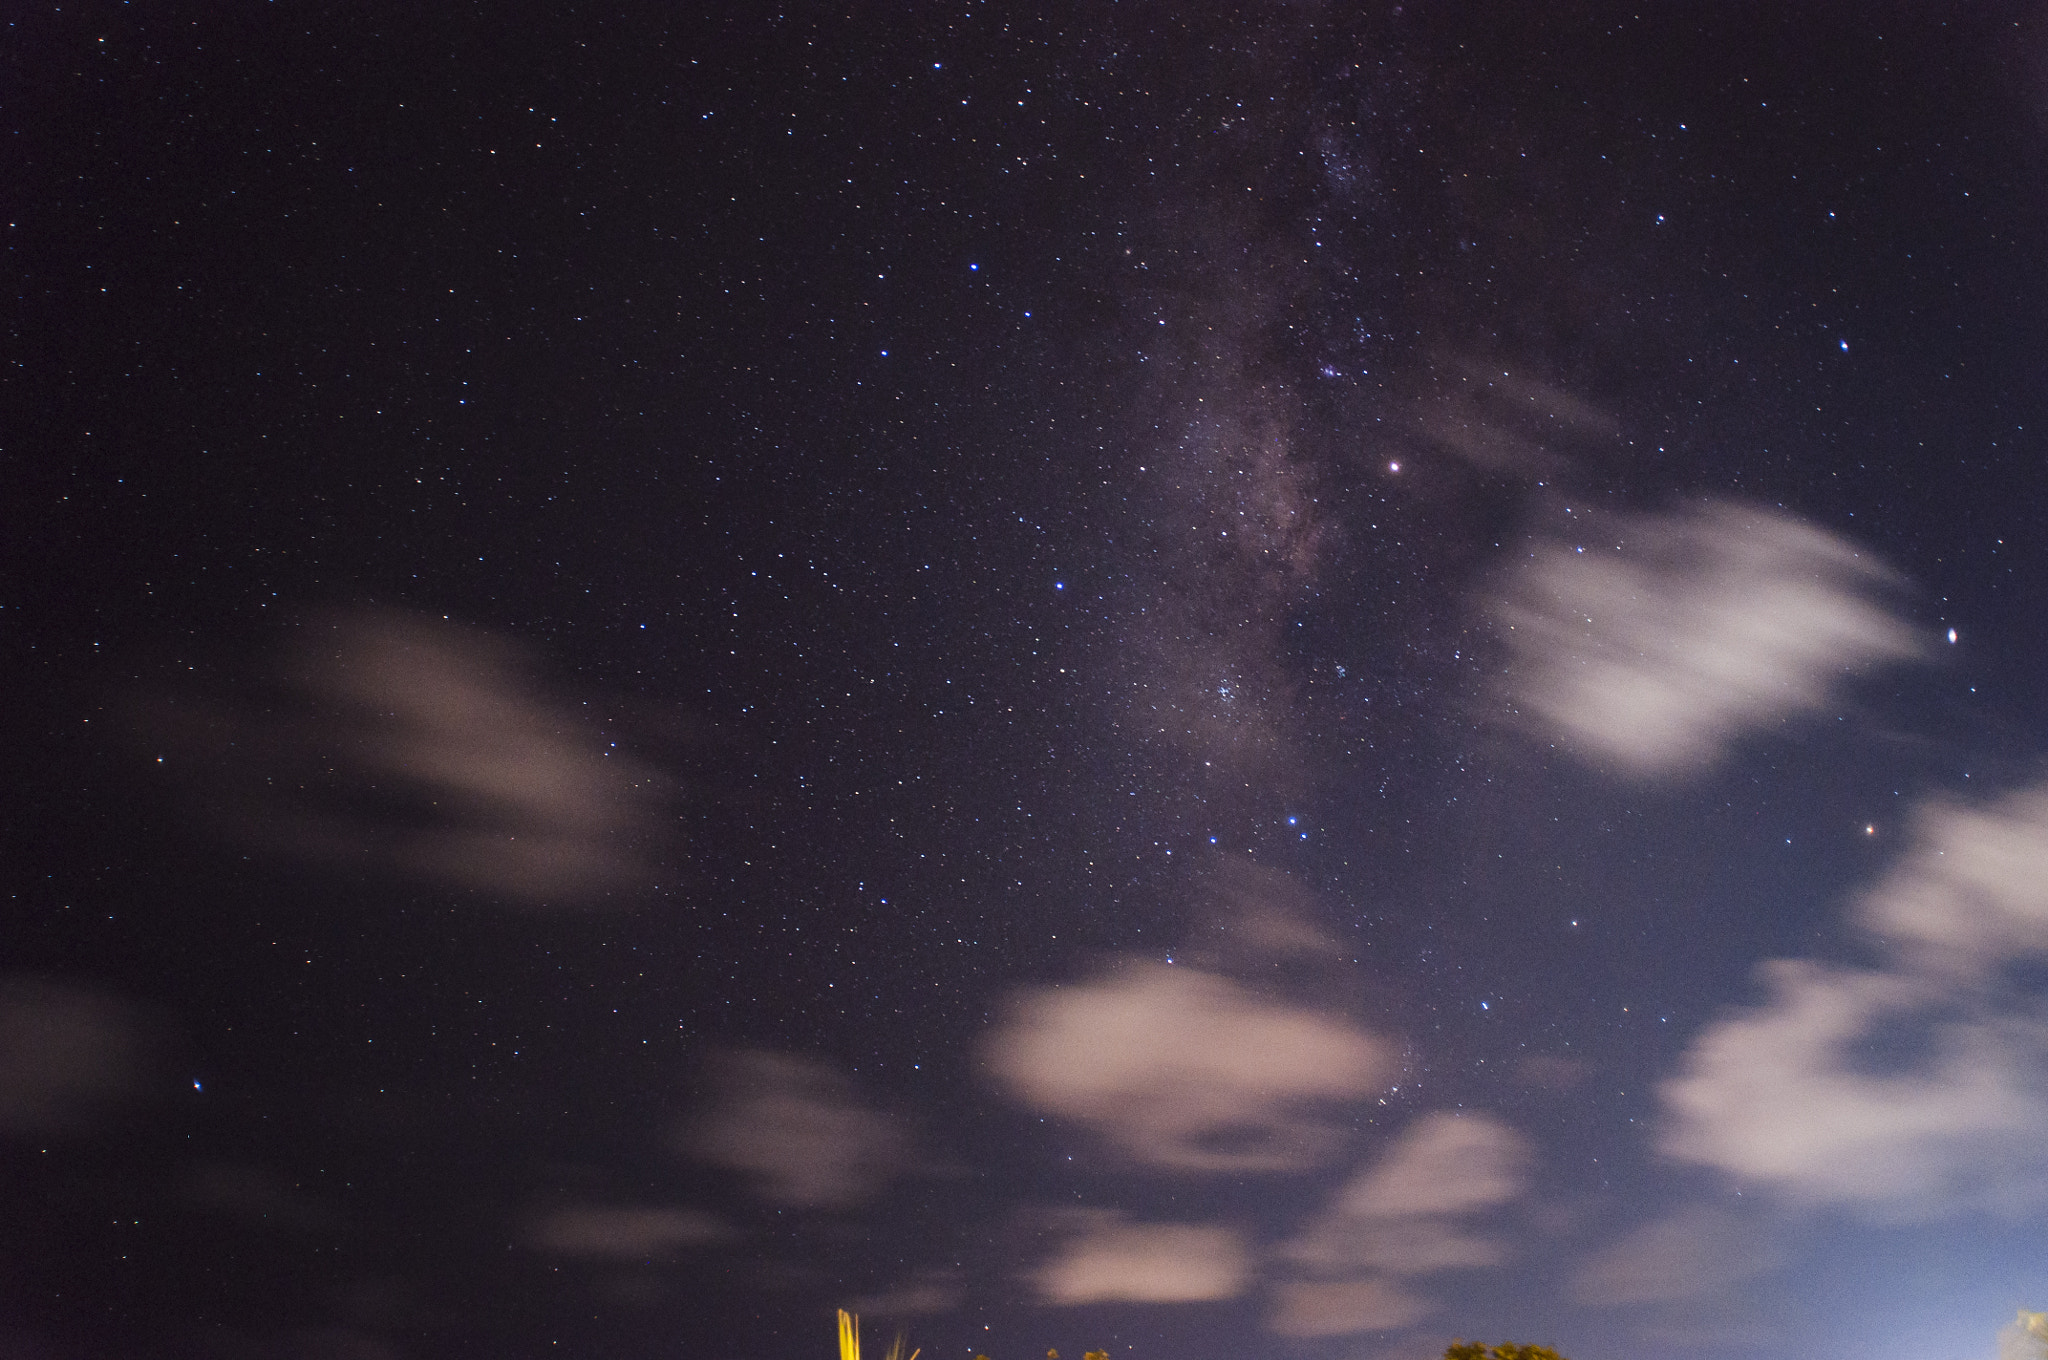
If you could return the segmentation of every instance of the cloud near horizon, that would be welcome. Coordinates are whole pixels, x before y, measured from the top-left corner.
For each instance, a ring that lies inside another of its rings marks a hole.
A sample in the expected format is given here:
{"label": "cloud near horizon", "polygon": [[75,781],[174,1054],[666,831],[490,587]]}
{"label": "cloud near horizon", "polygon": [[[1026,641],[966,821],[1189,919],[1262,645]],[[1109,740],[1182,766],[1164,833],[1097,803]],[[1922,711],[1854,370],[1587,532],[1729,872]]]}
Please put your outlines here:
{"label": "cloud near horizon", "polygon": [[1336,1132],[1314,1107],[1364,1098],[1396,1070],[1393,1044],[1332,1015],[1265,1000],[1224,978],[1194,969],[1147,962],[1132,965],[1116,976],[1068,986],[1033,989],[1016,998],[983,1052],[999,1083],[1026,1107],[1086,1124],[1133,1158],[1156,1167],[1203,1172],[1301,1169],[1327,1157]]}
{"label": "cloud near horizon", "polygon": [[1914,970],[1976,979],[2019,957],[2048,954],[2048,789],[2036,788],[2014,793],[1985,808],[1938,800],[1917,811],[1912,848],[1858,904],[1857,920],[1883,938]]}
{"label": "cloud near horizon", "polygon": [[1720,1206],[1689,1204],[1635,1229],[1587,1260],[1572,1276],[1571,1292],[1579,1301],[1596,1305],[1660,1303],[1709,1295],[1773,1269],[1785,1258],[1758,1225]]}
{"label": "cloud near horizon", "polygon": [[1042,1301],[1060,1306],[1116,1302],[1183,1303],[1229,1299],[1243,1292],[1252,1274],[1251,1256],[1238,1232],[1220,1225],[1131,1222],[1126,1214],[1108,1211],[1081,1211],[1061,1217],[1074,1235],[1032,1276]]}
{"label": "cloud near horizon", "polygon": [[1383,1155],[1340,1188],[1323,1211],[1292,1240],[1277,1248],[1277,1258],[1308,1279],[1276,1284],[1270,1329],[1284,1336],[1320,1336],[1399,1328],[1437,1311],[1438,1303],[1411,1290],[1404,1281],[1442,1271],[1488,1267],[1506,1261],[1510,1251],[1502,1240],[1473,1230],[1471,1219],[1517,1200],[1525,1193],[1532,1150],[1527,1138],[1491,1116],[1439,1111],[1417,1118]]}
{"label": "cloud near horizon", "polygon": [[1905,624],[1872,597],[1895,578],[1874,556],[1799,518],[1771,509],[1721,501],[1669,516],[1574,515],[1569,537],[1550,535],[1512,573],[1493,611],[1510,654],[1502,692],[1515,721],[1593,764],[1639,780],[1679,776],[1710,767],[1739,736],[1821,708],[1839,681],[1879,663],[1909,659],[1923,650]]}
{"label": "cloud near horizon", "polygon": [[1666,1118],[1659,1147],[1672,1158],[1707,1165],[1798,1202],[1840,1205],[1881,1220],[1913,1220],[1974,1209],[2011,1216],[2048,1206],[2048,1012],[2027,991],[2004,985],[2002,967],[2048,948],[2048,792],[2036,787],[1977,809],[1940,801],[1921,810],[1914,844],[1857,903],[1856,920],[1879,935],[1893,958],[1882,970],[1851,969],[1808,960],[1771,960],[1758,968],[1769,994],[1760,1004],[1723,1017],[1695,1038],[1678,1074],[1661,1085]]}

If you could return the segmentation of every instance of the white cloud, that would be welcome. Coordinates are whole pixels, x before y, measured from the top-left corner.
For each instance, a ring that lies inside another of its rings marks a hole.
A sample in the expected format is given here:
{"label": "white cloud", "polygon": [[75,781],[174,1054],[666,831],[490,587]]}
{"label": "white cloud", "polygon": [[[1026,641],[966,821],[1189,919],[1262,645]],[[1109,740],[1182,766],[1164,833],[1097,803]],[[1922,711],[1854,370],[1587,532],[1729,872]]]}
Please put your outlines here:
{"label": "white cloud", "polygon": [[1980,809],[1941,801],[1922,808],[1916,818],[1914,846],[1860,902],[1860,921],[1886,939],[1914,968],[1975,976],[2017,956],[2048,953],[2048,790],[2032,789]]}
{"label": "white cloud", "polygon": [[[1913,1218],[1966,1207],[2020,1211],[2042,1203],[2048,1181],[2048,1027],[2031,1018],[1953,1012],[1960,999],[1935,982],[1910,974],[1842,969],[1806,961],[1775,960],[1760,967],[1771,994],[1765,1004],[1716,1021],[1694,1043],[1679,1074],[1660,1086],[1667,1119],[1660,1142],[1668,1156],[1714,1167],[1799,1202],[1840,1204],[1884,1218]],[[1876,1061],[1859,1061],[1860,1046],[1883,1041],[1887,1033],[1919,1044],[1918,1059],[1899,1072],[1875,1071]]]}
{"label": "white cloud", "polygon": [[1976,1208],[2011,1214],[2048,1206],[2048,1019],[2038,1002],[2004,985],[2002,965],[2048,949],[2048,790],[2035,787],[1978,808],[1937,801],[1918,812],[1912,845],[1857,902],[1856,920],[1878,935],[1893,957],[1883,970],[1855,970],[1781,959],[1760,967],[1770,995],[1761,1005],[1723,1017],[1695,1039],[1678,1076],[1664,1083],[1664,1152],[1710,1166],[1798,1201],[1846,1205],[1877,1219],[1919,1218]]}
{"label": "white cloud", "polygon": [[1591,1258],[1574,1275],[1571,1288],[1579,1301],[1599,1305],[1662,1302],[1708,1295],[1774,1268],[1783,1259],[1758,1226],[1724,1209],[1703,1205],[1690,1205],[1639,1227]]}
{"label": "white cloud", "polygon": [[1274,1289],[1275,1305],[1268,1322],[1271,1331],[1290,1337],[1323,1337],[1396,1329],[1412,1325],[1440,1309],[1437,1303],[1412,1293],[1395,1280],[1378,1277],[1354,1280],[1281,1283]]}
{"label": "white cloud", "polygon": [[1488,1115],[1435,1112],[1415,1120],[1386,1152],[1337,1191],[1326,1208],[1293,1239],[1277,1248],[1278,1256],[1300,1270],[1322,1276],[1359,1275],[1364,1269],[1402,1277],[1495,1265],[1506,1259],[1506,1246],[1496,1239],[1473,1232],[1461,1221],[1517,1199],[1524,1193],[1530,1150],[1526,1138]]}
{"label": "white cloud", "polygon": [[138,1019],[130,1006],[106,994],[40,977],[17,974],[0,978],[0,1133],[37,1136],[71,1131],[86,1125],[109,1105],[131,1092],[140,1080],[143,1047]]}
{"label": "white cloud", "polygon": [[525,1239],[529,1246],[557,1255],[635,1261],[682,1248],[712,1244],[730,1235],[715,1217],[698,1210],[651,1206],[581,1204],[564,1206],[534,1214],[526,1224]]}
{"label": "white cloud", "polygon": [[1379,1218],[1464,1214],[1507,1202],[1522,1194],[1530,1153],[1526,1139],[1506,1125],[1487,1116],[1434,1112],[1416,1120],[1377,1164],[1343,1188],[1335,1202],[1336,1211],[1350,1217]]}
{"label": "white cloud", "polygon": [[1491,1267],[1508,1259],[1506,1243],[1472,1229],[1469,1220],[1520,1198],[1526,1189],[1531,1149],[1524,1136],[1487,1115],[1435,1112],[1415,1120],[1376,1161],[1337,1190],[1326,1209],[1275,1251],[1276,1258],[1311,1280],[1278,1283],[1270,1329],[1285,1336],[1325,1336],[1404,1327],[1438,1310],[1437,1302],[1411,1291],[1402,1281],[1443,1271]]}
{"label": "white cloud", "polygon": [[821,1060],[762,1051],[742,1051],[718,1056],[711,1065],[718,1092],[709,1114],[685,1136],[686,1149],[704,1161],[750,1175],[763,1199],[788,1207],[849,1208],[869,1200],[909,1162],[909,1139],[896,1120],[860,1102],[849,1079]]}
{"label": "white cloud", "polygon": [[629,756],[578,709],[544,696],[529,676],[529,659],[519,647],[490,634],[400,611],[364,610],[323,615],[304,629],[280,699],[235,708],[163,702],[143,715],[151,735],[177,753],[171,768],[187,771],[235,832],[275,852],[309,860],[368,865],[421,880],[488,893],[526,907],[588,906],[653,879],[650,852],[665,835],[657,815],[669,784],[654,768]]}
{"label": "white cloud", "polygon": [[1080,1229],[1034,1277],[1040,1295],[1047,1303],[1070,1305],[1112,1302],[1180,1303],[1228,1299],[1242,1292],[1251,1275],[1250,1257],[1239,1234],[1223,1226],[1179,1223],[1132,1223],[1124,1215],[1099,1211],[1076,1215],[1066,1220]]}
{"label": "white cloud", "polygon": [[1332,1016],[1263,1000],[1223,978],[1191,969],[1146,963],[1099,982],[1035,990],[1018,999],[985,1050],[990,1067],[1011,1093],[1034,1109],[1087,1123],[1131,1155],[1152,1165],[1199,1171],[1281,1170],[1311,1165],[1324,1157],[1334,1132],[1310,1112],[1317,1103],[1363,1098],[1393,1071],[1395,1056],[1389,1043]]}
{"label": "white cloud", "polygon": [[1518,719],[1584,758],[1635,777],[1670,776],[1710,765],[1738,735],[1821,707],[1835,682],[1872,664],[1911,657],[1920,650],[1906,626],[1870,597],[1891,576],[1880,563],[1844,540],[1782,512],[1724,502],[1665,518],[1574,515],[1572,535],[1543,542],[1511,578],[1506,597],[1494,608],[1511,653],[1504,691]]}

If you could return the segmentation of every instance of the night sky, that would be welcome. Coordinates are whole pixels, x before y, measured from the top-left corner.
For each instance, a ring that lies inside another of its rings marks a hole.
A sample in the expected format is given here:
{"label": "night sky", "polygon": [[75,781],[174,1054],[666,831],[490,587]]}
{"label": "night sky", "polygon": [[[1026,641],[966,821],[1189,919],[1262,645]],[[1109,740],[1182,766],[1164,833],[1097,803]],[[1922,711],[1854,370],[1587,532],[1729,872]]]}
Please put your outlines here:
{"label": "night sky", "polygon": [[776,6],[35,2],[0,27],[0,189],[8,286],[0,387],[0,689],[11,786],[0,836],[0,1360],[830,1357],[836,1307],[943,1360],[1109,1351],[1114,1360],[1425,1360],[1455,1337],[1546,1343],[1573,1359],[2014,1360],[2014,1313],[2048,1297],[2048,10],[2038,4],[940,3]]}

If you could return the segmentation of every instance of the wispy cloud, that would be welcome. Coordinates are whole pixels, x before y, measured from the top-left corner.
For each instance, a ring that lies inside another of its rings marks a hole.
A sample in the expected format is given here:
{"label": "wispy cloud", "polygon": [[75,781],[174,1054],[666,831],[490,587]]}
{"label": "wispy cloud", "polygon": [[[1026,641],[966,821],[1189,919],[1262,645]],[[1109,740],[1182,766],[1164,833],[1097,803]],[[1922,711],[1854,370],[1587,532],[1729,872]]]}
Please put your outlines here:
{"label": "wispy cloud", "polygon": [[765,1051],[741,1051],[717,1055],[710,1066],[717,1094],[707,1115],[684,1132],[683,1147],[705,1162],[747,1174],[764,1200],[781,1206],[828,1209],[851,1208],[870,1200],[909,1163],[910,1140],[896,1119],[862,1102],[849,1079],[823,1060]]}
{"label": "wispy cloud", "polygon": [[[2047,1024],[2031,1018],[1951,1012],[1952,998],[1927,980],[1903,974],[1836,968],[1808,961],[1775,960],[1760,968],[1770,994],[1763,1005],[1716,1021],[1693,1045],[1679,1074],[1660,1087],[1667,1118],[1660,1145],[1670,1157],[1709,1165],[1799,1201],[1855,1206],[1881,1217],[1921,1217],[1967,1207],[2019,1210],[2039,1204],[2048,1190]],[[1906,1050],[1902,1059],[1886,1052],[1886,1038]]]}
{"label": "wispy cloud", "polygon": [[1514,720],[1591,762],[1639,778],[1679,775],[1712,764],[1738,736],[1823,707],[1834,684],[1864,667],[1914,656],[1921,650],[1909,629],[1874,597],[1893,577],[1875,558],[1835,535],[1776,510],[1717,501],[1692,512],[1668,516],[1572,515],[1570,528],[1546,535],[1511,576],[1493,611],[1510,651],[1502,692]]}
{"label": "wispy cloud", "polygon": [[1939,801],[1919,809],[1911,850],[1859,903],[1859,921],[1888,941],[1913,968],[1977,978],[2018,956],[2048,954],[2048,789],[2020,791],[1986,808]]}
{"label": "wispy cloud", "polygon": [[1433,380],[1417,397],[1408,423],[1411,436],[1423,451],[1449,453],[1485,473],[1509,475],[1527,481],[1561,472],[1572,454],[1591,446],[1619,445],[1622,427],[1611,415],[1565,391],[1527,375],[1473,359],[1444,356],[1431,367]]}
{"label": "wispy cloud", "polygon": [[1688,1205],[1635,1229],[1585,1262],[1572,1277],[1572,1292],[1580,1301],[1598,1305],[1658,1303],[1712,1294],[1771,1270],[1784,1259],[1762,1225],[1712,1205]]}
{"label": "wispy cloud", "polygon": [[226,708],[207,702],[158,702],[144,716],[149,733],[174,751],[177,765],[197,771],[229,827],[270,850],[308,860],[356,864],[484,893],[527,907],[590,906],[653,880],[652,855],[665,835],[658,814],[669,785],[657,770],[621,751],[583,712],[541,693],[522,648],[488,633],[393,610],[358,610],[323,615],[305,626],[275,702]]}
{"label": "wispy cloud", "polygon": [[1443,1271],[1494,1266],[1508,1259],[1507,1244],[1474,1228],[1473,1219],[1523,1196],[1532,1150],[1523,1135],[1490,1116],[1436,1112],[1419,1118],[1373,1163],[1340,1187],[1326,1208],[1274,1254],[1292,1270],[1315,1278],[1276,1285],[1272,1329],[1286,1335],[1325,1335],[1402,1327],[1436,1310],[1436,1304],[1400,1282]]}
{"label": "wispy cloud", "polygon": [[698,1210],[660,1206],[576,1204],[557,1207],[532,1214],[524,1226],[524,1241],[535,1249],[561,1256],[628,1261],[639,1261],[685,1248],[713,1244],[730,1236],[729,1230],[713,1216]]}
{"label": "wispy cloud", "polygon": [[847,1306],[856,1313],[889,1317],[910,1317],[947,1312],[959,1307],[967,1295],[961,1271],[950,1267],[917,1269],[877,1293],[851,1300]]}
{"label": "wispy cloud", "polygon": [[1775,960],[1759,968],[1769,994],[1760,1005],[1721,1018],[1695,1040],[1679,1073],[1661,1087],[1666,1119],[1660,1146],[1673,1157],[1711,1166],[1797,1201],[1841,1204],[1880,1218],[1919,1218],[1971,1208],[2017,1214],[2048,1204],[2048,1019],[2037,1000],[2004,985],[2003,965],[2048,948],[2043,874],[2048,871],[2048,793],[2036,788],[1977,809],[1941,802],[1922,810],[1913,847],[1858,902],[1857,919],[1876,932],[1893,957],[1884,969],[1850,969],[1811,961]]}
{"label": "wispy cloud", "polygon": [[1053,1257],[1033,1274],[1040,1297],[1049,1304],[1070,1305],[1113,1302],[1180,1303],[1226,1299],[1241,1294],[1252,1276],[1251,1258],[1238,1233],[1224,1226],[1182,1223],[1140,1223],[1109,1211],[1083,1211],[1061,1216],[1060,1227],[1073,1234]]}
{"label": "wispy cloud", "polygon": [[1405,1328],[1440,1310],[1439,1303],[1416,1294],[1398,1281],[1383,1276],[1355,1280],[1286,1282],[1276,1287],[1268,1327],[1279,1335],[1304,1338],[1345,1335]]}
{"label": "wispy cloud", "polygon": [[1486,1115],[1437,1112],[1420,1117],[1376,1164],[1341,1190],[1333,1207],[1344,1216],[1369,1219],[1466,1214],[1518,1198],[1525,1186],[1530,1150],[1526,1139],[1503,1123]]}
{"label": "wispy cloud", "polygon": [[1170,965],[1138,963],[1116,976],[1071,986],[1036,989],[1018,998],[985,1049],[989,1065],[1005,1089],[1033,1109],[1083,1122],[1142,1163],[1193,1171],[1279,1170],[1313,1165],[1327,1155],[1335,1131],[1315,1113],[1319,1103],[1360,1099],[1394,1070],[1395,1054],[1390,1043],[1335,1016],[1265,1000],[1220,976]]}
{"label": "wispy cloud", "polygon": [[139,1018],[132,1007],[107,993],[33,975],[16,974],[0,977],[0,1134],[41,1135],[70,1132],[86,1127],[114,1103],[134,1092],[144,1075],[144,1046]]}

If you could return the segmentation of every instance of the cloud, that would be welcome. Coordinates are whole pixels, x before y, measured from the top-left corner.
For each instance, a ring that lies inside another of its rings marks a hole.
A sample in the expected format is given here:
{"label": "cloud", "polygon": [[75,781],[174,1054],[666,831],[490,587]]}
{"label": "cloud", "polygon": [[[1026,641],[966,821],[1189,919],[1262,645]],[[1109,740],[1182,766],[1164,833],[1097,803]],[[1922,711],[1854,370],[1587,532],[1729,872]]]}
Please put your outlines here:
{"label": "cloud", "polygon": [[1323,1337],[1405,1328],[1438,1311],[1439,1304],[1410,1292],[1398,1282],[1380,1277],[1355,1280],[1282,1283],[1275,1288],[1275,1304],[1267,1325],[1278,1335],[1297,1337]]}
{"label": "cloud", "polygon": [[1976,977],[2015,957],[2048,953],[2048,790],[2030,789],[1980,809],[1942,801],[1924,807],[1917,813],[1914,846],[1859,903],[1858,920],[1887,940],[1911,968]]}
{"label": "cloud", "polygon": [[580,1204],[564,1206],[534,1214],[526,1224],[524,1236],[527,1246],[558,1255],[637,1262],[675,1249],[713,1244],[730,1235],[720,1221],[703,1211],[665,1207]]}
{"label": "cloud", "polygon": [[1315,895],[1290,875],[1237,855],[1216,856],[1208,873],[1209,903],[1207,934],[1216,936],[1215,956],[1229,959],[1239,968],[1266,966],[1277,960],[1332,959],[1351,957],[1345,947],[1319,923]]}
{"label": "cloud", "polygon": [[914,1272],[878,1293],[849,1301],[849,1310],[858,1314],[888,1317],[908,1317],[950,1312],[965,1301],[966,1291],[959,1271],[949,1268],[928,1268]]}
{"label": "cloud", "polygon": [[1721,1208],[1693,1204],[1637,1228],[1587,1261],[1572,1278],[1572,1292],[1579,1301],[1597,1305],[1635,1304],[1687,1299],[1711,1294],[1777,1267],[1783,1256],[1755,1225]]}
{"label": "cloud", "polygon": [[1338,1189],[1327,1207],[1292,1240],[1279,1246],[1277,1255],[1297,1268],[1316,1275],[1357,1275],[1365,1269],[1404,1276],[1498,1264],[1507,1257],[1503,1243],[1474,1233],[1458,1221],[1518,1199],[1525,1190],[1530,1150],[1526,1139],[1504,1124],[1485,1115],[1438,1112],[1419,1117],[1375,1162]]}
{"label": "cloud", "polygon": [[1282,1257],[1308,1273],[1324,1275],[1354,1273],[1363,1268],[1400,1276],[1422,1275],[1444,1270],[1486,1267],[1499,1264],[1507,1258],[1506,1246],[1497,1239],[1476,1234],[1441,1218],[1390,1219],[1374,1220],[1335,1215],[1322,1218],[1307,1231],[1282,1248]]}
{"label": "cloud", "polygon": [[852,1208],[870,1199],[909,1162],[909,1139],[896,1120],[861,1103],[847,1078],[821,1060],[763,1051],[741,1051],[717,1056],[710,1069],[718,1091],[711,1111],[685,1135],[685,1148],[703,1161],[748,1174],[765,1200],[782,1206],[829,1209]]}
{"label": "cloud", "polygon": [[1875,558],[1833,535],[1779,511],[1718,501],[1693,512],[1661,517],[1574,516],[1572,535],[1543,542],[1515,572],[1494,612],[1510,651],[1504,694],[1518,720],[1587,760],[1638,778],[1678,775],[1709,765],[1740,735],[1822,707],[1836,681],[1874,664],[1913,657],[1920,649],[1906,626],[1871,597],[1893,577]]}
{"label": "cloud", "polygon": [[1433,368],[1439,378],[1418,396],[1408,423],[1411,437],[1425,450],[1446,452],[1487,473],[1512,475],[1526,481],[1562,472],[1568,461],[1561,449],[1619,445],[1622,427],[1609,414],[1559,388],[1471,359],[1441,356]]}
{"label": "cloud", "polygon": [[235,708],[163,702],[144,715],[150,734],[177,752],[177,763],[224,803],[218,812],[237,833],[275,852],[321,862],[364,864],[419,880],[483,892],[529,907],[588,906],[652,880],[651,852],[664,838],[658,814],[669,784],[655,769],[622,752],[580,709],[546,698],[530,678],[529,658],[518,646],[490,634],[395,610],[358,610],[325,615],[306,627],[276,703]]}
{"label": "cloud", "polygon": [[144,1052],[139,1018],[131,1006],[107,994],[36,976],[16,974],[0,977],[0,1134],[32,1136],[74,1132],[89,1125],[102,1111],[135,1090],[141,1081]]}
{"label": "cloud", "polygon": [[1677,1076],[1663,1084],[1662,1150],[1677,1159],[1706,1164],[1796,1201],[1844,1205],[1879,1219],[1913,1219],[1973,1208],[2012,1214],[2048,1205],[2048,1019],[2037,1000],[2004,986],[2003,965],[2048,950],[2048,790],[2034,788],[1977,808],[1941,800],[1919,810],[1912,845],[1856,903],[1855,920],[1878,935],[1892,957],[1881,970],[1853,970],[1807,961],[1768,961],[1758,970],[1770,993],[1761,1005],[1723,1017],[1696,1038]]}
{"label": "cloud", "polygon": [[1472,1231],[1466,1220],[1521,1198],[1526,1189],[1530,1147],[1523,1135],[1485,1115],[1436,1112],[1416,1119],[1376,1161],[1338,1189],[1328,1206],[1295,1237],[1276,1248],[1276,1258],[1313,1279],[1278,1284],[1271,1329],[1283,1335],[1322,1336],[1403,1327],[1437,1310],[1437,1303],[1410,1291],[1401,1281],[1443,1271],[1494,1266],[1508,1259],[1508,1248],[1499,1239]]}
{"label": "cloud", "polygon": [[1223,978],[1187,968],[1144,962],[1113,978],[1073,986],[1038,989],[1021,996],[984,1049],[998,1081],[1030,1108],[1084,1122],[1138,1160],[1160,1167],[1199,1171],[1285,1170],[1316,1164],[1326,1154],[1334,1132],[1309,1112],[1316,1103],[1361,1099],[1395,1070],[1392,1045],[1337,1018],[1260,999]]}
{"label": "cloud", "polygon": [[[1807,961],[1774,960],[1759,969],[1771,995],[1763,1005],[1718,1020],[1695,1040],[1678,1075],[1659,1088],[1666,1116],[1659,1146],[1670,1157],[1710,1166],[1799,1202],[1837,1204],[1883,1218],[1919,1218],[1962,1207],[2021,1212],[2048,1199],[2048,1025],[2031,1018],[1954,1010],[1958,998],[1930,979],[1902,973],[1850,970]],[[1903,1071],[1885,1072],[1866,1052],[1889,1036],[1913,1058]]]}
{"label": "cloud", "polygon": [[1251,1275],[1250,1257],[1241,1238],[1227,1227],[1180,1223],[1154,1224],[1132,1223],[1122,1214],[1094,1210],[1066,1219],[1081,1229],[1054,1258],[1035,1272],[1035,1283],[1044,1302],[1061,1305],[1119,1302],[1180,1303],[1227,1299],[1241,1294]]}
{"label": "cloud", "polygon": [[1504,1124],[1487,1116],[1436,1112],[1418,1118],[1375,1166],[1346,1186],[1335,1200],[1336,1211],[1348,1217],[1377,1218],[1465,1214],[1510,1201],[1522,1194],[1530,1154],[1526,1139]]}

